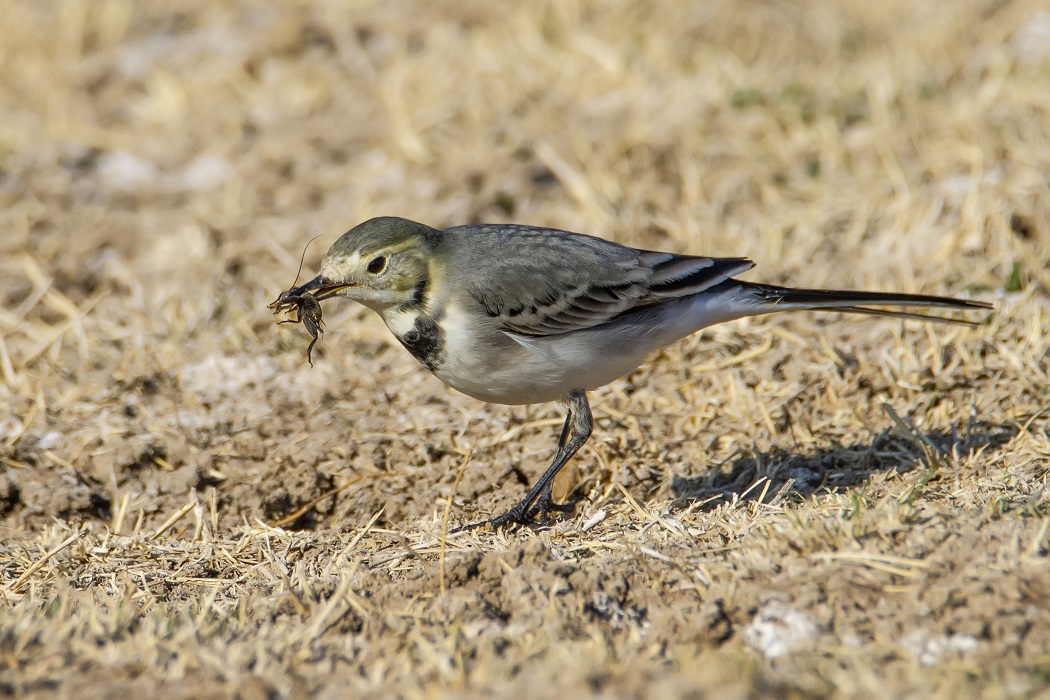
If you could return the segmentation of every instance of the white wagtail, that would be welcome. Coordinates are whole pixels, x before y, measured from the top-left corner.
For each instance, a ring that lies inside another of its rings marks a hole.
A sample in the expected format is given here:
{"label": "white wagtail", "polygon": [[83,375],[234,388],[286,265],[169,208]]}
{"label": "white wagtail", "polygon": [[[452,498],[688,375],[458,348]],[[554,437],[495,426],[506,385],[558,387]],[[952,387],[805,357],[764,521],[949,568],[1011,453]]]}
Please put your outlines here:
{"label": "white wagtail", "polygon": [[519,503],[505,513],[484,522],[496,526],[544,519],[553,510],[571,510],[573,505],[553,503],[550,489],[557,473],[589,438],[593,424],[586,393],[622,377],[639,367],[651,352],[714,324],[743,317],[792,310],[827,310],[971,324],[976,322],[885,309],[876,307],[936,307],[961,310],[990,309],[985,302],[924,295],[782,288],[733,279],[754,265],[749,259],[696,257],[630,248],[587,235],[552,229],[515,225],[468,225],[439,230],[401,218],[385,217],[365,221],[340,237],[325,255],[317,278],[283,293],[270,308],[295,311],[315,339],[321,327],[320,300],[335,296],[349,298],[377,312],[400,343],[423,365],[447,385],[482,401],[513,405],[561,401],[568,411],[552,464]]}

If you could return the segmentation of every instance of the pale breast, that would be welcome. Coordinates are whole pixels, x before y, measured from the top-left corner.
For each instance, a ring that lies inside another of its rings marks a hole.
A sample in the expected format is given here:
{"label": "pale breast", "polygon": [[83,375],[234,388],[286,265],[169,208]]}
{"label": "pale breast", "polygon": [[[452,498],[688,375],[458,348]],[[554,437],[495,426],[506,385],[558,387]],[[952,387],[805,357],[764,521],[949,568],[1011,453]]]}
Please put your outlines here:
{"label": "pale breast", "polygon": [[563,399],[574,389],[590,390],[606,384],[630,372],[644,361],[647,348],[639,348],[630,343],[619,346],[588,332],[541,337],[527,337],[503,331],[488,318],[465,313],[455,307],[450,307],[440,323],[444,336],[443,362],[432,371],[437,377],[456,390],[483,401],[513,405],[549,402]]}
{"label": "pale breast", "polygon": [[645,361],[649,353],[713,323],[739,317],[746,310],[733,295],[702,295],[676,300],[637,311],[604,324],[578,331],[542,336],[529,336],[504,330],[494,318],[450,303],[436,321],[425,313],[404,311],[383,316],[389,328],[417,359],[447,385],[479,400],[504,404],[528,404],[562,400],[574,389],[590,391],[627,375]]}

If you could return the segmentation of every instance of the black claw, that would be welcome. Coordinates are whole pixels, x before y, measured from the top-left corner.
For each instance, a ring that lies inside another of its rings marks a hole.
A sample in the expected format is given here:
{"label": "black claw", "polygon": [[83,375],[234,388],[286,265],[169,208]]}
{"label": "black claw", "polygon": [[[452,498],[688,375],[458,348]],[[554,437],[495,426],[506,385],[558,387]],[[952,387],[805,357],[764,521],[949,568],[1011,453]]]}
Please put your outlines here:
{"label": "black claw", "polygon": [[556,519],[550,516],[554,513],[564,513],[573,514],[577,505],[582,498],[576,498],[563,503],[554,502],[550,496],[541,497],[534,505],[527,506],[527,501],[520,502],[506,512],[496,517],[462,526],[450,531],[451,534],[469,531],[489,525],[494,530],[504,527],[522,526],[537,527],[545,527],[554,523]]}
{"label": "black claw", "polygon": [[575,513],[576,505],[582,499],[578,498],[562,503],[558,503],[553,500],[548,493],[541,496],[536,503],[529,511],[526,517],[527,521],[536,523],[542,526],[546,526],[555,523],[554,513],[567,514],[571,517]]}
{"label": "black claw", "polygon": [[552,511],[571,514],[575,513],[576,506],[583,498],[582,496],[571,499],[561,503],[555,502],[548,493],[545,498],[541,497],[536,507],[542,512],[548,513]]}
{"label": "black claw", "polygon": [[486,520],[476,522],[461,526],[450,531],[450,534],[456,534],[461,532],[465,532],[489,526],[494,530],[506,526],[525,525],[529,524],[529,514],[521,507],[523,503],[519,503],[508,511],[499,516]]}

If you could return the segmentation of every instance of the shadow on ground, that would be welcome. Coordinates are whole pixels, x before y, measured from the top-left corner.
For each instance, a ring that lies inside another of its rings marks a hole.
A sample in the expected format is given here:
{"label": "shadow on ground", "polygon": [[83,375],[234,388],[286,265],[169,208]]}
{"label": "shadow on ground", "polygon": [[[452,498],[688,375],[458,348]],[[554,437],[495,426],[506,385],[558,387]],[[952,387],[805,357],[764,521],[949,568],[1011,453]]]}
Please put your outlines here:
{"label": "shadow on ground", "polygon": [[857,486],[875,474],[889,472],[905,473],[918,469],[928,469],[930,478],[947,468],[950,462],[980,453],[986,456],[1000,450],[1022,431],[1018,424],[971,421],[951,429],[921,432],[892,414],[895,425],[866,442],[821,449],[809,454],[799,454],[777,447],[767,451],[742,451],[723,468],[697,477],[674,477],[671,487],[675,497],[674,508],[713,509],[726,502],[751,500],[778,501],[791,494],[806,498],[820,491],[830,491]]}

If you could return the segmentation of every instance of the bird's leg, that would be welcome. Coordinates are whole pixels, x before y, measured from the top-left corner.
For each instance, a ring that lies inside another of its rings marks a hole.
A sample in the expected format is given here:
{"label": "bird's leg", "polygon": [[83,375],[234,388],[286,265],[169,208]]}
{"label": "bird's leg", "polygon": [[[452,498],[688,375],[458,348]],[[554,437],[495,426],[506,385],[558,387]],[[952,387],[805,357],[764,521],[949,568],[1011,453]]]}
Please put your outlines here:
{"label": "bird's leg", "polygon": [[[580,498],[573,499],[563,503],[558,503],[553,500],[552,491],[555,476],[548,480],[521,522],[531,522],[539,516],[541,525],[549,520],[548,515],[553,511],[563,513],[573,513]],[[570,431],[574,425],[574,417],[582,412],[578,409],[573,410],[572,404],[568,403],[569,410],[558,441],[555,462],[561,457],[565,450]],[[585,426],[580,432],[585,433],[580,442],[580,446],[585,443],[590,434],[590,426]],[[563,467],[579,448],[578,446],[564,458]],[[587,414],[586,419],[590,420],[589,406],[585,405],[584,409]]]}
{"label": "bird's leg", "polygon": [[[552,511],[567,513],[573,513],[578,499],[573,499],[564,503],[558,503],[553,500],[552,491],[554,480],[553,477],[546,485],[539,495],[535,503],[530,509],[525,519],[531,520],[538,515],[546,516]],[[573,418],[571,409],[563,426],[559,439],[555,461],[565,448]]]}
{"label": "bird's leg", "polygon": [[488,524],[495,528],[510,524],[525,524],[531,521],[534,516],[547,513],[552,510],[572,511],[576,502],[561,504],[554,503],[551,494],[552,485],[557,474],[585,443],[591,435],[593,424],[592,416],[585,392],[581,390],[573,390],[567,402],[568,413],[560,437],[556,454],[552,463],[524,498],[507,512],[494,518],[462,527],[457,531],[464,531]]}

